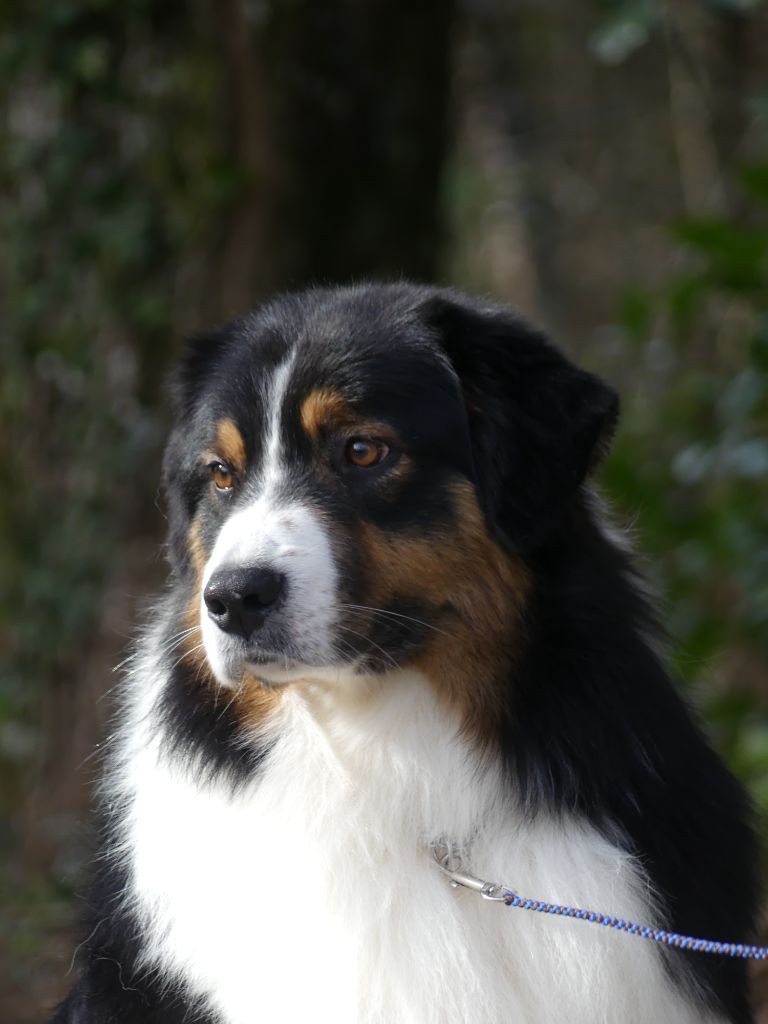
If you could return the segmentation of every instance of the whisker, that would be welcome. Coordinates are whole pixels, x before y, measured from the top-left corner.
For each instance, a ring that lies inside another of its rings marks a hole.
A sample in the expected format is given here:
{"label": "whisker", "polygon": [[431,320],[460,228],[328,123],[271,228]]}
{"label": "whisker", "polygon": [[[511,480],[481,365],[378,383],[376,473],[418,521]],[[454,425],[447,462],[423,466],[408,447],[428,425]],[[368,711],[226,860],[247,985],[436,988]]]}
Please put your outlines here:
{"label": "whisker", "polygon": [[194,633],[201,630],[201,626],[197,625],[180,632],[171,637],[161,645],[161,650],[169,653],[174,650],[186,639]]}
{"label": "whisker", "polygon": [[169,643],[172,643],[179,638],[192,632],[199,628],[199,623],[190,627],[188,627],[177,632],[166,639],[161,646],[165,646]]}
{"label": "whisker", "polygon": [[244,688],[241,683],[241,685],[234,689],[231,697],[217,717],[216,722],[220,721],[235,701],[240,695]]}
{"label": "whisker", "polygon": [[365,641],[369,644],[369,649],[372,647],[376,648],[383,656],[389,660],[394,668],[398,668],[400,667],[393,657],[386,651],[372,640],[364,635],[354,630],[349,627],[338,624],[337,627],[347,632],[349,632]]}
{"label": "whisker", "polygon": [[[176,650],[183,645],[183,643],[189,638],[185,637],[184,640],[180,640],[174,647],[164,652],[166,655],[170,655]],[[197,650],[201,646],[202,642],[197,644],[194,648],[190,648],[186,653],[192,653],[193,650]],[[182,657],[184,656],[182,653]]]}
{"label": "whisker", "polygon": [[[336,637],[333,645],[335,654],[347,656],[351,656],[354,661],[359,661],[361,657],[361,653],[353,647],[350,642],[341,637]],[[339,645],[345,645],[341,649]]]}
{"label": "whisker", "polygon": [[173,672],[178,665],[187,657],[195,654],[204,647],[204,641],[203,640],[188,650],[184,651],[174,664],[170,668],[169,672]]}
{"label": "whisker", "polygon": [[450,634],[436,626],[423,620],[410,616],[384,609],[346,603],[341,603],[339,607],[347,609],[389,616],[415,623],[419,625],[447,636],[450,636]]}

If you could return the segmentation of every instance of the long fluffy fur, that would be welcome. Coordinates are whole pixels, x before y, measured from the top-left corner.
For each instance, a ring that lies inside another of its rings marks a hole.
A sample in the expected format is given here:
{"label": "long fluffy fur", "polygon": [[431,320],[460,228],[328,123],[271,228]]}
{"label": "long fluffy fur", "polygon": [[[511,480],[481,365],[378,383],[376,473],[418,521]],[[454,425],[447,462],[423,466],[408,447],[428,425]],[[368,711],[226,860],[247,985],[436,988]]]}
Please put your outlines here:
{"label": "long fluffy fur", "polygon": [[[192,347],[177,381],[179,422],[166,460],[174,576],[126,679],[118,737],[104,785],[105,835],[91,901],[81,980],[54,1019],[58,1022],[223,1022],[326,1020],[363,1024],[492,1024],[506,1022],[746,1023],[750,1021],[743,964],[671,951],[577,922],[520,913],[449,887],[430,855],[430,842],[449,837],[472,872],[528,894],[714,938],[748,940],[753,921],[755,851],[744,794],[710,750],[671,685],[653,640],[657,628],[627,550],[604,528],[585,480],[609,438],[617,410],[613,393],[507,311],[433,289],[401,285],[312,292],[285,298]],[[249,662],[236,640],[205,624],[203,653],[197,649],[204,586],[222,566],[267,560],[288,573],[288,596],[265,633],[291,654],[281,663]],[[344,391],[365,424],[386,422],[404,455],[377,478],[334,477],[317,439],[343,406],[327,382]],[[213,495],[198,462],[223,418],[238,425],[250,465],[236,494]],[[312,397],[311,438],[302,435],[300,411]],[[231,668],[241,656],[252,666],[241,678]],[[376,593],[381,614],[361,613]]]}

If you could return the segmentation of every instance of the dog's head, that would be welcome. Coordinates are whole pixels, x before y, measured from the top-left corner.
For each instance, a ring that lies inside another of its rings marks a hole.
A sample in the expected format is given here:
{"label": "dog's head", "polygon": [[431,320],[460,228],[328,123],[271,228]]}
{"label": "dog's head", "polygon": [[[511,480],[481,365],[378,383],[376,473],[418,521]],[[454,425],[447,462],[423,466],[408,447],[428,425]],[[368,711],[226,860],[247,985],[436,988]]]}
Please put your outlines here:
{"label": "dog's head", "polygon": [[526,555],[543,544],[574,499],[612,430],[618,405],[614,393],[593,375],[580,370],[507,308],[470,301],[452,292],[404,284],[316,290],[279,299],[218,332],[193,340],[176,379],[177,421],[165,460],[171,519],[171,553],[192,625],[201,625],[206,663],[219,683],[230,686],[251,678],[269,687],[306,678],[327,679],[376,674],[411,662],[451,679],[463,667],[477,669],[507,651],[527,590]]}

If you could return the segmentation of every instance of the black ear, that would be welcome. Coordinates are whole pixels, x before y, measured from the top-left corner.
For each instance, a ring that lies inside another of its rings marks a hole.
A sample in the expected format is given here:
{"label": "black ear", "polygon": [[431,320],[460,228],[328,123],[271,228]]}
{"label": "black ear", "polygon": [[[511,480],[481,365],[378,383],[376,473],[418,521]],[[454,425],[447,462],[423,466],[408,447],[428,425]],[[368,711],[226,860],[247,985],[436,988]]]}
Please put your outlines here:
{"label": "black ear", "polygon": [[429,299],[426,313],[460,379],[467,409],[478,492],[491,526],[512,550],[527,551],[542,543],[586,477],[606,451],[618,417],[618,395],[598,377],[575,366],[541,334],[503,306],[472,304],[450,294]]}
{"label": "black ear", "polygon": [[214,329],[188,337],[181,358],[169,378],[168,385],[172,403],[177,419],[182,419],[193,410],[206,384],[210,369],[232,340],[232,332],[224,328]]}

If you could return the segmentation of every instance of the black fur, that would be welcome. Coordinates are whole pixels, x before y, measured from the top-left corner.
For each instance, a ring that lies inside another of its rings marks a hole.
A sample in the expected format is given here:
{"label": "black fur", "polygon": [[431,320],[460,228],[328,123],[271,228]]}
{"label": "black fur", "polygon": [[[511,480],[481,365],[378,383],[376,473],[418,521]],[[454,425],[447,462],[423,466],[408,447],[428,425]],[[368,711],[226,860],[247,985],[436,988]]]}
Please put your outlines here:
{"label": "black fur", "polygon": [[430,301],[426,312],[459,375],[467,402],[477,485],[490,521],[512,551],[532,550],[546,535],[610,441],[618,414],[618,397],[603,381],[571,364],[546,338],[505,309],[493,307],[480,308],[441,297]]}
{"label": "black fur", "polygon": [[[748,941],[755,931],[757,852],[746,795],[713,752],[670,682],[661,660],[646,639],[656,627],[638,588],[628,558],[605,540],[588,516],[576,508],[531,559],[536,584],[529,615],[530,640],[526,656],[510,688],[510,699],[497,728],[508,771],[522,789],[532,813],[541,806],[582,816],[637,856],[647,872],[671,930],[690,936]],[[683,984],[682,964],[735,1022],[749,1022],[746,962],[674,951],[666,958],[669,968]]]}
{"label": "black fur", "polygon": [[[492,533],[523,559],[534,584],[525,613],[525,639],[506,680],[506,698],[489,727],[509,777],[532,816],[542,809],[582,817],[637,856],[647,872],[668,926],[684,934],[749,942],[755,925],[757,851],[746,796],[709,747],[671,682],[650,638],[659,633],[629,557],[603,534],[584,483],[614,431],[618,405],[614,392],[596,377],[577,368],[533,329],[504,308],[468,300],[455,293],[403,284],[317,291],[286,297],[212,335],[195,340],[175,381],[177,424],[166,456],[174,593],[166,608],[169,638],[176,630],[192,576],[187,537],[190,519],[208,499],[198,454],[216,418],[233,415],[244,431],[249,459],[258,460],[264,424],[258,398],[259,374],[278,363],[289,347],[317,338],[324,343],[304,346],[287,401],[286,440],[293,466],[292,487],[322,507],[343,529],[367,519],[394,531],[430,530],[450,522],[449,484],[458,478],[474,482]],[[94,889],[82,980],[54,1019],[59,1024],[210,1021],[204,1012],[135,967],[141,936],[116,897],[127,883],[107,842],[105,867]],[[373,415],[387,415],[410,440],[419,472],[395,498],[383,488],[357,488],[310,472],[307,439],[295,425],[299,403],[310,389],[327,385],[353,389]],[[253,776],[265,752],[245,747],[237,718],[222,708],[182,661],[171,675],[161,714],[175,748],[196,764],[202,775],[225,772],[235,784]],[[694,984],[734,1024],[750,1022],[745,962],[674,951],[666,955],[668,969],[683,989]],[[370,665],[380,648],[400,664],[418,650],[425,636],[393,618],[371,625]],[[405,595],[392,611],[429,621],[442,613]],[[351,596],[365,583],[363,569],[340,554]],[[204,539],[213,540],[225,506],[202,517]],[[106,808],[114,824],[124,810]]]}
{"label": "black fur", "polygon": [[[116,860],[109,859],[100,865],[93,881],[83,926],[87,937],[79,954],[87,967],[67,998],[54,1013],[51,1024],[217,1024],[216,1017],[201,1004],[162,979],[136,966],[142,945],[138,923],[118,898],[130,881]],[[104,849],[112,848],[113,837],[105,836]]]}

